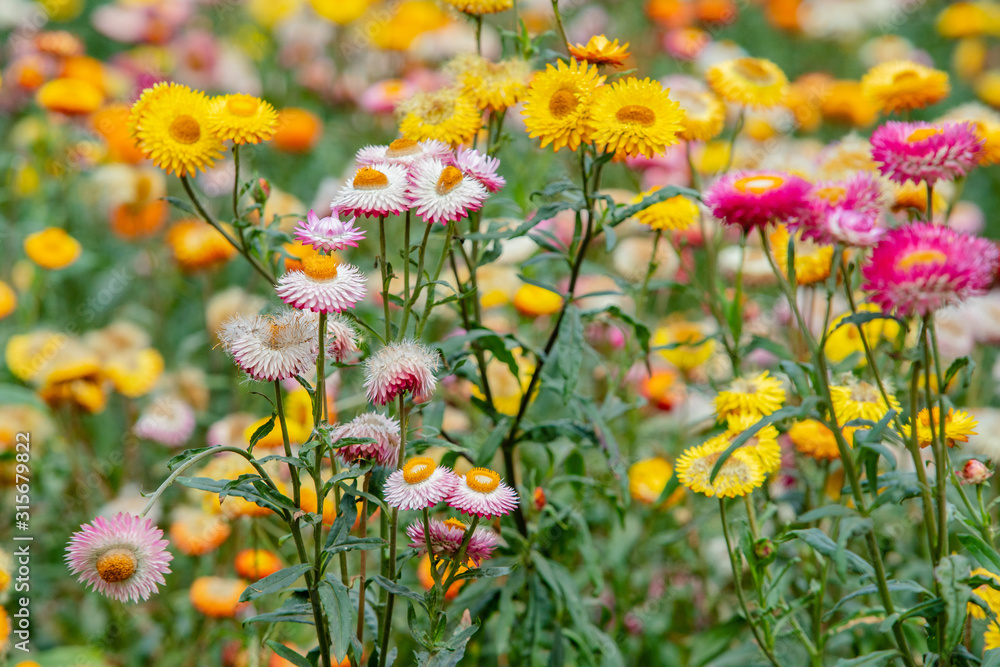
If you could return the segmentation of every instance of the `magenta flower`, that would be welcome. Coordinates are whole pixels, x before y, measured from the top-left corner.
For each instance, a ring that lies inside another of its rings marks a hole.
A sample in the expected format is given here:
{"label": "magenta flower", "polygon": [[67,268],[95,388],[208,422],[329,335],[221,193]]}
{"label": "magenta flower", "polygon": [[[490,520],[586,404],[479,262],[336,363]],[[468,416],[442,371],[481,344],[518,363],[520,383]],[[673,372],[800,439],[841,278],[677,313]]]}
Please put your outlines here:
{"label": "magenta flower", "polygon": [[848,246],[861,248],[872,247],[880,240],[887,230],[880,214],[865,213],[849,209],[834,209],[825,218],[825,230],[831,242],[838,242]]}
{"label": "magenta flower", "polygon": [[737,225],[747,231],[773,223],[794,223],[810,214],[808,195],[812,186],[800,177],[785,172],[757,171],[737,171],[723,176],[705,192],[704,201],[715,217],[729,224]]}
{"label": "magenta flower", "polygon": [[499,159],[480,153],[473,149],[462,149],[457,153],[456,166],[465,174],[471,176],[477,180],[491,193],[495,193],[504,187],[506,183],[505,179],[497,174],[500,163]]}
{"label": "magenta flower", "polygon": [[877,178],[868,172],[860,172],[843,181],[825,182],[817,184],[810,193],[811,214],[801,219],[797,226],[802,231],[805,238],[827,245],[838,243],[856,247],[869,247],[875,244],[885,232],[882,219],[884,204],[882,188]]}
{"label": "magenta flower", "polygon": [[[429,521],[430,546],[436,556],[456,557],[459,552],[468,527],[458,519],[449,519],[444,521],[434,520]],[[465,556],[478,568],[482,561],[490,558],[499,541],[498,535],[492,530],[484,527],[477,527],[470,537]],[[407,527],[406,532],[411,540],[409,546],[417,550],[421,556],[427,553],[427,542],[423,522],[416,522]]]}
{"label": "magenta flower", "polygon": [[336,448],[336,452],[343,461],[350,463],[360,460],[370,460],[380,465],[393,468],[397,465],[400,440],[400,426],[398,421],[376,412],[369,412],[357,416],[351,422],[337,425],[331,432],[331,439],[335,448],[338,441],[347,438],[367,438],[375,442],[350,445]]}
{"label": "magenta flower", "polygon": [[86,584],[107,597],[123,602],[146,600],[157,591],[157,586],[165,583],[164,574],[170,572],[169,564],[173,557],[166,549],[168,542],[162,538],[164,533],[150,521],[131,514],[119,513],[112,518],[98,517],[71,536],[65,558],[70,571],[77,576],[80,583]]}
{"label": "magenta flower", "polygon": [[489,518],[508,514],[517,507],[519,499],[515,490],[501,481],[499,474],[492,470],[484,468],[473,468],[465,476],[459,477],[458,482],[447,501],[451,507],[463,513]]}
{"label": "magenta flower", "polygon": [[916,183],[925,182],[932,187],[939,180],[951,180],[964,176],[977,165],[985,142],[977,134],[972,123],[953,122],[934,125],[924,122],[908,122],[889,121],[875,131],[871,137],[872,155],[882,174],[894,182],[903,183],[908,180]]}
{"label": "magenta flower", "polygon": [[366,379],[364,385],[370,402],[377,405],[386,405],[402,394],[411,393],[415,401],[428,398],[435,388],[437,382],[435,374],[440,365],[439,356],[426,347],[409,339],[399,342],[386,345],[365,361]]}
{"label": "magenta flower", "polygon": [[395,471],[388,477],[383,488],[384,501],[390,506],[402,510],[418,510],[431,507],[441,502],[450,496],[458,481],[456,476],[449,468],[438,466],[430,457],[415,457],[408,460],[401,469]]}
{"label": "magenta flower", "polygon": [[872,301],[883,309],[901,315],[926,315],[946,306],[954,305],[971,296],[983,294],[992,283],[1000,260],[1000,253],[992,242],[945,227],[926,223],[917,223],[890,230],[875,247],[868,261],[862,268],[864,282],[862,287],[872,293]]}
{"label": "magenta flower", "polygon": [[304,244],[309,245],[319,251],[329,253],[349,247],[358,247],[359,242],[365,238],[365,232],[354,227],[355,217],[345,221],[340,221],[338,210],[333,210],[331,216],[320,218],[310,209],[306,221],[300,221],[295,230],[295,238]]}

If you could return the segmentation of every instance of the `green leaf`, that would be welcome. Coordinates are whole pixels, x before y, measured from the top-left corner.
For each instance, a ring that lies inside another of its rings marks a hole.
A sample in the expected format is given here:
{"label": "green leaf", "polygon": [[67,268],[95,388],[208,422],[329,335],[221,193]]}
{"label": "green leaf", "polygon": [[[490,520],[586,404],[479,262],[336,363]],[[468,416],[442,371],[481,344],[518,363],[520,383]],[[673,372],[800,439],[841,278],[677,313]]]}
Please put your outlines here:
{"label": "green leaf", "polygon": [[603,310],[608,314],[621,320],[630,326],[633,330],[644,356],[649,354],[651,334],[650,330],[644,323],[624,312],[617,305],[612,305]]}
{"label": "green leaf", "polygon": [[833,330],[834,331],[846,325],[854,325],[859,327],[868,322],[880,319],[885,319],[892,320],[896,322],[905,329],[906,325],[904,321],[890,314],[878,312],[863,311],[849,315],[840,320],[837,325]]}
{"label": "green leaf", "polygon": [[946,614],[946,621],[943,638],[939,637],[939,652],[943,655],[949,655],[962,638],[964,630],[967,606],[972,590],[968,582],[971,572],[968,559],[960,555],[950,555],[941,559],[934,572]]}
{"label": "green leaf", "polygon": [[[808,528],[788,531],[790,536],[803,541],[819,553],[831,559],[835,559],[840,548],[833,540],[817,528]],[[874,569],[868,561],[852,551],[844,549],[845,561],[850,569],[856,573],[869,576],[874,576]]]}
{"label": "green leaf", "polygon": [[247,619],[242,623],[245,625],[249,623],[267,623],[290,622],[310,625],[314,625],[314,618],[311,605],[304,602],[296,602],[292,598],[276,611],[260,614]]}
{"label": "green leaf", "polygon": [[570,396],[574,393],[578,380],[582,363],[584,342],[583,335],[583,329],[579,310],[575,305],[570,305],[566,307],[564,318],[556,345],[556,365],[558,373],[563,379],[563,402],[568,402]]}
{"label": "green leaf", "polygon": [[199,217],[199,215],[188,201],[172,196],[167,196],[162,198],[169,204],[183,211],[192,217]]}
{"label": "green leaf", "polygon": [[612,213],[606,226],[614,227],[638,213],[653,205],[678,195],[684,195],[696,201],[701,201],[701,195],[698,191],[687,188],[675,186],[665,186],[651,193],[635,204],[617,207]]}
{"label": "green leaf", "polygon": [[[831,618],[834,612],[838,609],[845,603],[850,600],[865,595],[877,594],[880,590],[876,584],[870,584],[839,598],[832,608],[827,612],[825,618]],[[915,593],[925,595],[932,595],[924,587],[915,582],[906,580],[888,580],[887,585],[889,592],[902,592]]]}
{"label": "green leaf", "polygon": [[255,430],[250,440],[249,449],[252,452],[257,443],[263,438],[269,434],[270,434],[274,427],[276,418],[277,417],[276,413],[272,413],[268,421],[267,421]]}
{"label": "green leaf", "polygon": [[869,653],[861,657],[850,659],[846,659],[842,658],[835,663],[835,667],[883,667],[900,656],[897,650],[890,649]]}
{"label": "green leaf", "polygon": [[14,384],[0,384],[0,405],[30,405],[35,408],[47,412],[48,408],[35,392],[25,387]]}
{"label": "green leaf", "polygon": [[981,667],[1000,667],[1000,650],[993,649],[985,652],[983,656]]}
{"label": "green leaf", "polygon": [[994,548],[977,535],[968,533],[958,534],[957,538],[962,545],[968,550],[971,556],[987,569],[996,574],[1000,574],[1000,556]]}
{"label": "green leaf", "polygon": [[356,622],[357,610],[351,603],[348,589],[339,581],[329,577],[320,583],[319,597],[328,621],[332,651],[338,662],[342,660],[347,656],[348,650],[351,644],[352,632]]}
{"label": "green leaf", "polygon": [[[173,470],[179,465],[199,454],[208,450],[212,447],[201,447],[203,448],[189,449],[184,451],[170,459],[167,464],[169,470]],[[4,403],[0,400],[0,404]]]}
{"label": "green leaf", "polygon": [[509,416],[504,416],[496,423],[483,444],[477,456],[477,464],[483,466],[489,466],[497,450],[500,446],[508,432],[510,423],[512,418]]}
{"label": "green leaf", "polygon": [[572,419],[560,419],[540,423],[525,428],[518,437],[518,442],[527,441],[548,444],[560,437],[565,437],[575,442],[588,442],[594,444],[598,442],[596,432],[591,426]]}
{"label": "green leaf", "polygon": [[795,520],[800,523],[808,523],[825,518],[834,517],[846,517],[859,516],[856,510],[843,505],[828,505],[804,513]]}
{"label": "green leaf", "polygon": [[423,595],[420,594],[397,582],[394,582],[379,574],[375,574],[372,578],[374,583],[386,590],[398,596],[404,597],[419,603],[422,607],[426,608]]}
{"label": "green leaf", "polygon": [[311,564],[302,563],[290,566],[273,573],[256,582],[251,584],[244,590],[239,599],[240,602],[252,601],[264,595],[278,592],[290,587],[307,571],[313,568]]}
{"label": "green leaf", "polygon": [[268,639],[266,643],[276,654],[288,661],[299,667],[315,667],[306,658],[287,646],[276,641]]}

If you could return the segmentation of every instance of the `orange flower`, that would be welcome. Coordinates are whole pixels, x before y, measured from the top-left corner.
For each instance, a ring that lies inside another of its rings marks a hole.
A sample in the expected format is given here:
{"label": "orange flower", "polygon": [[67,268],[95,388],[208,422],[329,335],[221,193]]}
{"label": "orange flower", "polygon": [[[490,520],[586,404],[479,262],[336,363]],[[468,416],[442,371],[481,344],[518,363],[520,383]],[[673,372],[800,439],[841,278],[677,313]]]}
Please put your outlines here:
{"label": "orange flower", "polygon": [[731,0],[697,0],[695,9],[698,20],[704,23],[718,23],[729,24],[735,21],[738,15],[738,10],[736,4]]}
{"label": "orange flower", "polygon": [[585,45],[580,43],[568,45],[569,54],[578,60],[585,61],[595,65],[612,65],[616,67],[621,67],[630,54],[628,50],[629,43],[619,46],[619,40],[609,41],[604,34],[592,36]]}
{"label": "orange flower", "polygon": [[226,262],[236,254],[236,250],[221,233],[208,224],[196,219],[188,219],[177,222],[169,231],[166,240],[172,248],[175,258],[184,270],[191,271],[213,267]]}
{"label": "orange flower", "polygon": [[97,134],[102,136],[107,143],[109,160],[122,163],[137,164],[143,161],[144,157],[142,153],[135,144],[128,131],[128,122],[130,111],[128,105],[116,103],[106,106],[93,114],[91,118],[91,124]]}
{"label": "orange flower", "polygon": [[217,515],[213,515],[191,508],[180,508],[175,514],[169,530],[170,540],[182,553],[193,556],[199,556],[215,550],[229,537],[231,530],[229,524],[222,518]]}
{"label": "orange flower", "polygon": [[[430,568],[430,560],[428,556],[424,555],[419,562],[417,568],[417,576],[421,585],[425,590],[429,590],[433,587],[434,583]],[[446,600],[452,600],[458,595],[459,591],[464,584],[466,580],[458,580],[451,585],[446,592],[445,597]],[[461,567],[459,571],[464,572],[467,568]]]}
{"label": "orange flower", "polygon": [[24,249],[29,258],[38,265],[44,268],[52,270],[61,269],[73,264],[79,257],[82,251],[81,244],[61,228],[50,227],[30,235],[24,240]]}
{"label": "orange flower", "polygon": [[320,119],[315,115],[305,109],[290,107],[278,111],[278,124],[272,142],[277,149],[291,153],[300,153],[307,152],[312,149],[321,137],[323,129]]}
{"label": "orange flower", "polygon": [[189,592],[189,598],[194,608],[206,616],[218,618],[233,618],[250,603],[239,603],[239,598],[247,586],[247,582],[239,579],[229,579],[217,577],[199,577],[193,582]]}
{"label": "orange flower", "polygon": [[36,99],[39,105],[48,110],[73,116],[78,115],[86,115],[98,109],[103,102],[103,93],[91,83],[85,80],[70,78],[59,78],[44,84],[37,92]]}
{"label": "orange flower", "polygon": [[259,549],[245,549],[237,554],[234,564],[234,568],[239,576],[250,581],[256,581],[280,570],[283,566],[281,559],[271,551]]}
{"label": "orange flower", "polygon": [[167,219],[169,210],[167,202],[163,200],[155,200],[149,202],[132,204],[128,203],[121,204],[113,208],[110,215],[110,225],[113,231],[120,237],[127,240],[139,239],[150,236],[159,230]]}
{"label": "orange flower", "polygon": [[641,393],[652,405],[661,410],[670,411],[683,396],[683,384],[679,382],[679,375],[671,369],[654,370],[652,374],[643,380],[641,386]]}

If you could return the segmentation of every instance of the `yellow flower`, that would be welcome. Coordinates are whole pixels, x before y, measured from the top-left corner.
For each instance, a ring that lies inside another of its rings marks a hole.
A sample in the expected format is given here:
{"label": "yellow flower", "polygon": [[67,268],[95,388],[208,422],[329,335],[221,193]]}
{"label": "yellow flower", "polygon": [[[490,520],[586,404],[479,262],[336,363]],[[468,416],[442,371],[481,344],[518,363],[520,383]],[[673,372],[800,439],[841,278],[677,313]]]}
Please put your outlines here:
{"label": "yellow flower", "polygon": [[132,108],[130,122],[134,128],[136,142],[143,154],[161,168],[178,176],[194,175],[198,171],[212,166],[225,147],[221,139],[210,129],[211,105],[209,99],[203,93],[175,83],[170,83],[145,92]]}
{"label": "yellow flower", "polygon": [[713,92],[682,89],[672,89],[670,94],[678,103],[682,113],[680,137],[688,141],[707,141],[717,136],[722,132],[725,122],[725,107],[721,99]]}
{"label": "yellow flower", "polygon": [[[654,457],[637,461],[628,468],[629,490],[632,498],[646,505],[651,505],[657,502],[673,474],[673,468],[669,461],[660,457]],[[684,494],[683,489],[679,487],[665,500],[662,506],[667,507],[674,505],[682,499]]]}
{"label": "yellow flower", "polygon": [[1000,114],[979,103],[973,102],[958,106],[951,110],[942,117],[941,121],[958,121],[971,122],[974,126],[977,136],[984,141],[983,151],[980,157],[980,165],[985,166],[1000,163]]}
{"label": "yellow flower", "polygon": [[[997,614],[1000,614],[1000,591],[987,584],[983,584],[973,590],[973,595],[981,599],[991,609]],[[992,579],[998,584],[1000,584],[1000,576],[982,567],[971,570],[971,575],[976,576],[980,576]],[[979,605],[970,601],[967,604],[967,612],[975,618],[982,619],[987,618],[987,614],[981,609]]]}
{"label": "yellow flower", "polygon": [[102,105],[104,98],[102,91],[88,81],[74,78],[59,78],[48,82],[41,87],[36,94],[36,99],[39,105],[48,110],[75,116],[84,115],[94,112]]}
{"label": "yellow flower", "polygon": [[342,25],[350,23],[360,17],[372,2],[372,0],[309,0],[310,4],[315,12],[321,17],[338,24]]}
{"label": "yellow flower", "polygon": [[[834,250],[833,246],[820,245],[810,240],[802,238],[801,232],[796,232],[794,239],[795,254],[794,261],[795,277],[797,285],[808,285],[825,280],[830,274]],[[787,279],[789,233],[784,225],[778,225],[770,235],[774,259],[781,272]]]}
{"label": "yellow flower", "polygon": [[797,422],[788,430],[788,435],[797,450],[804,455],[820,460],[833,460],[839,458],[839,451],[834,433],[820,422],[810,419]]}
{"label": "yellow flower", "polygon": [[764,371],[755,377],[734,379],[724,391],[720,392],[714,399],[714,403],[718,417],[723,419],[733,414],[744,414],[758,418],[769,415],[779,409],[785,401],[786,394],[781,382],[776,378],[769,375],[768,371]]}
{"label": "yellow flower", "polygon": [[462,87],[463,93],[472,99],[480,109],[503,110],[518,103],[526,94],[531,74],[530,66],[526,61],[519,59],[509,59],[494,63],[473,53],[455,59],[449,67]]}
{"label": "yellow flower", "polygon": [[[913,209],[920,214],[926,213],[927,201],[927,189],[924,183],[917,184],[907,181],[901,184],[892,183],[890,188],[891,198],[890,209],[894,212],[905,212],[909,209]],[[938,188],[934,191],[931,204],[934,214],[942,212],[947,208],[948,202]]]}
{"label": "yellow flower", "polygon": [[[968,442],[970,435],[976,435],[975,429],[978,424],[977,420],[966,412],[949,408],[946,414],[944,422],[944,434],[946,444],[950,447],[956,446],[956,442]],[[940,437],[941,422],[939,409],[936,405],[930,412],[926,407],[918,413],[916,421],[917,441],[920,447],[925,448],[933,443],[931,424],[933,414],[934,435]],[[911,424],[903,424],[903,434],[906,439],[911,438],[912,428]]]}
{"label": "yellow flower", "polygon": [[550,290],[526,282],[518,290],[514,297],[513,302],[516,309],[524,315],[533,316],[549,315],[559,311],[562,306],[563,300],[562,296]]}
{"label": "yellow flower", "polygon": [[[761,428],[742,445],[739,449],[748,451],[756,457],[765,475],[778,471],[781,466],[781,449],[777,440],[779,431],[772,425],[768,425]],[[747,413],[731,413],[726,417],[727,429],[719,438],[725,438],[728,446],[733,440],[758,422],[761,417]]]}
{"label": "yellow flower", "polygon": [[692,491],[711,497],[731,497],[743,496],[762,485],[765,476],[755,455],[743,448],[737,449],[726,459],[714,481],[710,481],[711,472],[723,451],[729,446],[729,439],[724,437],[716,437],[699,446],[688,448],[676,462],[675,470],[680,484]]}
{"label": "yellow flower", "polygon": [[[853,354],[858,354],[858,365],[863,366],[867,364],[867,360],[864,355],[864,347],[861,335],[862,331],[871,349],[875,348],[882,339],[894,340],[899,331],[899,325],[895,320],[881,318],[871,320],[860,325],[854,324],[840,326],[841,321],[853,314],[848,312],[834,319],[828,330],[825,347],[825,352],[828,359],[835,363],[839,363]],[[859,304],[857,309],[859,313],[878,313],[882,310],[872,303]]]}
{"label": "yellow flower", "polygon": [[1000,71],[995,69],[991,69],[980,75],[976,80],[974,86],[976,94],[982,101],[994,107],[1000,107]]}
{"label": "yellow flower", "polygon": [[1000,9],[995,2],[956,2],[949,5],[939,13],[936,22],[936,28],[942,37],[953,39],[986,35],[996,35],[1000,29]]}
{"label": "yellow flower", "polygon": [[715,140],[696,147],[693,154],[693,162],[696,170],[704,174],[714,174],[725,171],[730,161],[731,149],[729,143],[725,141]]}
{"label": "yellow flower", "polygon": [[[311,432],[310,425],[304,425],[299,421],[290,419],[286,418],[286,426],[290,444],[304,444]],[[257,441],[255,448],[270,449],[283,447],[284,437],[279,424],[276,420],[272,430]],[[270,417],[264,417],[246,427],[244,431],[244,437],[245,445],[249,444],[255,432],[262,426],[269,421]]]}
{"label": "yellow flower", "polygon": [[705,77],[712,89],[725,100],[736,104],[761,108],[770,108],[782,103],[787,93],[788,87],[787,77],[779,67],[769,60],[745,57],[719,63],[708,70]]}
{"label": "yellow flower", "polygon": [[667,147],[677,143],[683,116],[678,104],[668,96],[669,90],[663,88],[659,82],[648,79],[641,80],[630,77],[624,81],[618,81],[597,91],[590,114],[590,122],[592,129],[591,138],[597,149],[615,153],[616,157],[643,155],[650,157],[664,152]]}
{"label": "yellow flower", "polygon": [[80,256],[82,249],[81,244],[61,228],[50,227],[29,235],[24,242],[24,249],[28,257],[40,267],[52,270],[64,268],[74,263]]}
{"label": "yellow flower", "polygon": [[947,73],[909,61],[897,60],[876,65],[865,74],[861,81],[862,93],[869,99],[884,113],[890,113],[923,108],[944,99],[951,91]]}
{"label": "yellow flower", "polygon": [[959,79],[967,82],[972,80],[984,70],[989,54],[989,47],[984,38],[976,37],[962,38],[956,45],[952,55],[952,66]]}
{"label": "yellow flower", "polygon": [[513,0],[443,0],[448,4],[462,12],[471,15],[479,16],[501,12],[513,8]]}
{"label": "yellow flower", "polygon": [[869,383],[861,381],[856,381],[844,386],[834,386],[830,388],[834,411],[838,424],[841,426],[855,419],[867,420],[876,423],[882,419],[890,409],[900,412],[901,407],[894,395],[888,394],[888,404],[882,397],[878,387]]}
{"label": "yellow flower", "polygon": [[589,116],[595,92],[606,78],[599,75],[597,67],[572,59],[568,64],[560,60],[554,68],[550,63],[544,72],[536,72],[529,87],[522,113],[526,130],[531,138],[540,138],[542,148],[551,143],[554,151],[566,146],[575,152],[581,143],[589,141]]}
{"label": "yellow flower", "polygon": [[[697,204],[681,194],[649,206],[635,215],[636,219],[642,224],[647,225],[655,230],[674,230],[679,231],[687,229],[697,221],[699,210]],[[661,186],[656,186],[636,196],[632,201],[633,204],[638,203],[644,198],[658,191]]]}
{"label": "yellow flower", "polygon": [[715,340],[707,337],[704,328],[698,323],[679,320],[659,327],[654,334],[651,343],[653,348],[669,348],[657,350],[659,354],[680,370],[689,371],[707,362],[715,350]]}
{"label": "yellow flower", "polygon": [[433,0],[405,0],[385,5],[385,11],[392,11],[391,16],[386,20],[370,21],[364,28],[377,47],[385,50],[406,51],[418,36],[448,25],[451,20],[447,13]]}
{"label": "yellow flower", "polygon": [[208,121],[209,132],[216,134],[222,140],[232,140],[234,144],[260,143],[273,137],[278,125],[278,116],[274,107],[265,101],[254,96],[245,94],[231,94],[215,98],[210,102]]}
{"label": "yellow flower", "polygon": [[438,91],[419,93],[398,106],[403,117],[398,130],[403,137],[414,141],[437,140],[456,146],[470,141],[481,128],[481,113],[472,98],[457,89],[443,89]]}
{"label": "yellow flower", "polygon": [[152,348],[126,350],[112,356],[104,365],[104,371],[118,392],[127,397],[134,398],[145,395],[153,389],[163,372],[164,368],[164,360],[158,351]]}
{"label": "yellow flower", "polygon": [[[519,352],[515,352],[514,356],[519,370],[517,378],[506,363],[495,358],[490,359],[486,367],[486,379],[489,384],[494,406],[499,413],[512,416],[517,414],[522,399],[529,386],[532,375],[535,369],[535,364]],[[472,395],[481,400],[486,401],[485,396],[478,385],[473,385],[471,391]],[[537,391],[537,386],[531,398],[533,400]]]}
{"label": "yellow flower", "polygon": [[609,41],[604,34],[592,36],[586,44],[567,44],[571,56],[580,61],[586,61],[594,65],[613,65],[617,67],[621,67],[630,54],[628,50],[629,44],[619,45],[619,40]]}
{"label": "yellow flower", "polygon": [[171,247],[175,258],[183,269],[190,271],[206,268],[226,262],[234,256],[236,251],[223,235],[213,227],[199,220],[191,219],[177,222],[167,233],[166,240]]}
{"label": "yellow flower", "polygon": [[104,379],[98,357],[86,346],[76,339],[64,339],[63,344],[53,355],[45,359],[34,380],[40,384],[39,395],[52,406],[67,404],[79,406],[91,413],[103,412],[107,398]]}
{"label": "yellow flower", "polygon": [[4,319],[16,309],[17,305],[17,296],[15,291],[7,282],[0,280],[0,320]]}
{"label": "yellow flower", "polygon": [[29,333],[14,335],[8,340],[5,350],[5,359],[8,369],[19,379],[23,381],[29,381],[34,379],[47,361],[54,357],[65,344],[68,339],[66,335],[47,330],[36,330]]}

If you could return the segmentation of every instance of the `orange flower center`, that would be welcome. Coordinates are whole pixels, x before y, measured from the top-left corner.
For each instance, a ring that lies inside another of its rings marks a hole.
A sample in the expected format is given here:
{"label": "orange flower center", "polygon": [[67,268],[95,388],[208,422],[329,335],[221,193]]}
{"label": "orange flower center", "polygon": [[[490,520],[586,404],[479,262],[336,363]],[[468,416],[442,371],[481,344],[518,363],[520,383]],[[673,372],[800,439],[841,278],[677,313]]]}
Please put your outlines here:
{"label": "orange flower center", "polygon": [[943,264],[947,261],[947,255],[941,251],[933,249],[921,249],[910,252],[898,260],[897,264],[897,268],[907,270],[919,266],[931,266]]}
{"label": "orange flower center", "polygon": [[786,182],[782,177],[775,175],[756,175],[742,178],[736,181],[734,185],[737,190],[744,194],[748,192],[759,195],[778,188]]}
{"label": "orange flower center", "polygon": [[453,528],[457,528],[464,531],[468,528],[463,522],[455,518],[450,518],[444,521],[445,525]]}
{"label": "orange flower center", "polygon": [[259,105],[258,99],[250,95],[242,94],[236,94],[228,97],[226,104],[226,110],[231,114],[242,117],[248,117],[253,116],[258,111]]}
{"label": "orange flower center", "polygon": [[556,118],[561,118],[573,112],[578,105],[576,97],[570,90],[560,89],[553,94],[549,101],[549,112]]}
{"label": "orange flower center", "polygon": [[420,148],[418,142],[410,139],[400,138],[390,143],[386,152],[386,157],[395,158],[410,156],[420,152]]}
{"label": "orange flower center", "polygon": [[335,279],[338,273],[338,262],[334,257],[327,255],[317,255],[305,256],[302,260],[302,267],[305,274],[314,280],[319,281],[325,281]]}
{"label": "orange flower center", "polygon": [[836,186],[828,186],[830,187],[819,188],[814,191],[815,195],[825,200],[831,204],[836,204],[844,200],[846,196],[846,190],[844,187]]}
{"label": "orange flower center", "polygon": [[124,548],[115,548],[104,553],[97,561],[97,568],[99,576],[108,583],[114,583],[127,580],[137,571],[137,559],[131,550]]}
{"label": "orange flower center", "polygon": [[911,133],[907,138],[907,142],[911,143],[915,143],[943,133],[943,131],[939,128],[933,127],[931,128],[924,128],[918,129]]}
{"label": "orange flower center", "polygon": [[754,83],[761,85],[769,84],[773,80],[772,74],[764,65],[755,59],[751,58],[741,58],[735,63],[734,70],[736,74]]}
{"label": "orange flower center", "polygon": [[640,105],[628,105],[619,109],[615,115],[616,119],[621,122],[632,125],[640,125],[644,127],[650,127],[656,122],[656,115],[650,108]]}
{"label": "orange flower center", "polygon": [[357,171],[356,175],[353,181],[353,188],[361,190],[373,190],[386,188],[389,183],[387,176],[382,172],[376,169],[369,167],[363,167]]}
{"label": "orange flower center", "polygon": [[489,493],[497,489],[500,483],[500,477],[497,472],[484,468],[474,468],[466,474],[466,484],[473,490],[480,493]]}
{"label": "orange flower center", "polygon": [[173,120],[168,129],[169,135],[177,142],[190,145],[195,143],[200,139],[201,133],[201,128],[198,122],[190,115],[183,114],[178,116]]}
{"label": "orange flower center", "polygon": [[436,465],[432,459],[428,457],[415,457],[406,462],[403,468],[403,476],[405,481],[409,484],[414,484],[422,482],[428,479],[436,469]]}
{"label": "orange flower center", "polygon": [[439,195],[444,195],[451,191],[460,184],[463,179],[463,174],[459,169],[450,165],[443,169],[437,182],[436,191]]}

